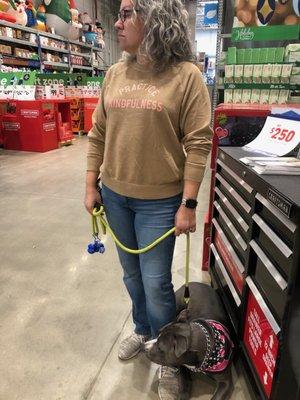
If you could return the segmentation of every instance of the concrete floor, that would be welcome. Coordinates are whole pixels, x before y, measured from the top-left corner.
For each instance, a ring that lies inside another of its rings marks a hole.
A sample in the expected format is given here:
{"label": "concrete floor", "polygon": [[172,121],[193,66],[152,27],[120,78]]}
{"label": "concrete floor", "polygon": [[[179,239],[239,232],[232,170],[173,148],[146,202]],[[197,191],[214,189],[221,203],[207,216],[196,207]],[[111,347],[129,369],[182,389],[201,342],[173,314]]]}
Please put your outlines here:
{"label": "concrete floor", "polygon": [[[106,250],[104,255],[87,255],[86,247],[91,238],[89,217],[83,206],[85,167],[85,158],[87,139],[83,137],[76,140],[74,145],[44,154],[6,151],[0,150],[0,305],[0,400],[130,400],[157,399],[156,365],[152,364],[142,355],[129,362],[120,362],[117,357],[117,349],[120,340],[132,331],[129,299],[123,285],[121,271],[114,246],[109,238],[105,238]],[[198,214],[198,230],[192,237],[191,280],[209,280],[208,276],[202,276],[200,269],[203,217],[207,209],[209,177],[208,172],[202,186]],[[176,288],[184,283],[184,237],[177,240],[174,261],[174,282]],[[209,400],[213,392],[213,385],[200,376],[194,376],[192,399]],[[232,400],[248,400],[243,380],[235,376],[236,387]]]}

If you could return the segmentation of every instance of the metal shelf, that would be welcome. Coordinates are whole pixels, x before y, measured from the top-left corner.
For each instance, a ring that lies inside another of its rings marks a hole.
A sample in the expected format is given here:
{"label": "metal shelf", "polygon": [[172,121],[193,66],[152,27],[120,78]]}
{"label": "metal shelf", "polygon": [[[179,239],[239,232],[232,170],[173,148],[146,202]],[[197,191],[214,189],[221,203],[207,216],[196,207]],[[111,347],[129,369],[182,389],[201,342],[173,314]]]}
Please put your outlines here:
{"label": "metal shelf", "polygon": [[84,53],[72,52],[71,50],[70,54],[73,55],[83,57],[91,57],[91,53]]}
{"label": "metal shelf", "polygon": [[[56,39],[64,42],[68,42],[68,39],[65,38],[61,36],[46,32],[40,31],[38,31],[39,36],[43,36],[53,38],[51,39]],[[37,32],[36,30],[35,32]]]}
{"label": "metal shelf", "polygon": [[220,34],[220,37],[223,38],[231,38],[231,33],[224,33]]}
{"label": "metal shelf", "polygon": [[3,20],[1,20],[0,23],[1,26],[8,27],[13,29],[17,29],[23,31],[38,34],[39,32],[35,29],[31,28],[22,26],[23,25],[19,25],[12,23],[7,22]]}
{"label": "metal shelf", "polygon": [[38,47],[38,44],[23,40],[20,39],[7,37],[0,35],[0,41],[4,41],[12,43],[20,44],[32,47]]}
{"label": "metal shelf", "polygon": [[92,49],[93,51],[102,52],[103,52],[103,49],[102,48],[93,46]]}
{"label": "metal shelf", "polygon": [[45,67],[48,66],[58,67],[65,68],[69,68],[69,65],[65,63],[53,62],[44,60],[43,63],[43,64]]}
{"label": "metal shelf", "polygon": [[93,69],[93,67],[84,66],[78,65],[71,65],[71,68],[75,69],[88,70],[92,71]]}
{"label": "metal shelf", "polygon": [[86,43],[81,42],[77,41],[70,40],[68,41],[70,44],[74,44],[79,46],[84,47],[91,49],[93,46]]}
{"label": "metal shelf", "polygon": [[70,52],[66,49],[62,49],[56,48],[51,46],[41,45],[41,49],[43,50],[47,50],[59,52],[68,54]]}

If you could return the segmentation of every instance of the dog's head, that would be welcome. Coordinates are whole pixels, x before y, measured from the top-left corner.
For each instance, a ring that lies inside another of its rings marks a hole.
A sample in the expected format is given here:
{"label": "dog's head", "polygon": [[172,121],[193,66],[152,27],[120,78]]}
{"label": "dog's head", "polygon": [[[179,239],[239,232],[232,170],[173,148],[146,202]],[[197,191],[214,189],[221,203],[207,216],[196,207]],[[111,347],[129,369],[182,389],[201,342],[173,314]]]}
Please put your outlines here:
{"label": "dog's head", "polygon": [[185,364],[194,365],[199,361],[197,352],[191,350],[192,330],[190,323],[186,322],[178,322],[176,321],[165,326],[160,332],[158,338],[145,343],[144,349],[148,358],[152,361],[158,364],[170,366],[179,366]]}

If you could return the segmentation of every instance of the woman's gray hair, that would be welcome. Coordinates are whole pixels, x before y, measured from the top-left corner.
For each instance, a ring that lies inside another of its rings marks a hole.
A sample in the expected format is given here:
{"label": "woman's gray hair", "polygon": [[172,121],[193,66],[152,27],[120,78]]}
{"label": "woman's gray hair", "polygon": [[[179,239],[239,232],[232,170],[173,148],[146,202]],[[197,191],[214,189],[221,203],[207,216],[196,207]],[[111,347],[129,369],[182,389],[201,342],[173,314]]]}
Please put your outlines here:
{"label": "woman's gray hair", "polygon": [[188,14],[181,0],[132,0],[135,9],[137,14],[144,22],[144,38],[139,51],[141,55],[146,57],[151,63],[155,71],[160,72],[165,70],[170,66],[182,61],[194,61],[191,45],[189,38],[188,19]]}

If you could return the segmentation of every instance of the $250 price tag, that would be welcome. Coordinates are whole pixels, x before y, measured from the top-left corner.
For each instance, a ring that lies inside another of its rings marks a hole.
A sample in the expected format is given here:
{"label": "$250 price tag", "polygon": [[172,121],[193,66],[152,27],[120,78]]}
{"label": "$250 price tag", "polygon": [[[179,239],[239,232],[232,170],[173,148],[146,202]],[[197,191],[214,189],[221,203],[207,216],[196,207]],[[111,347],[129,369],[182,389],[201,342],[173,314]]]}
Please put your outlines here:
{"label": "$250 price tag", "polygon": [[300,142],[300,122],[298,121],[285,119],[274,117],[267,117],[265,124],[262,130],[258,136],[251,142],[244,147],[249,150],[268,154],[278,156],[282,156],[286,155],[296,148]]}

